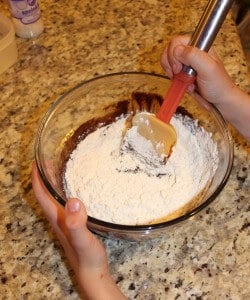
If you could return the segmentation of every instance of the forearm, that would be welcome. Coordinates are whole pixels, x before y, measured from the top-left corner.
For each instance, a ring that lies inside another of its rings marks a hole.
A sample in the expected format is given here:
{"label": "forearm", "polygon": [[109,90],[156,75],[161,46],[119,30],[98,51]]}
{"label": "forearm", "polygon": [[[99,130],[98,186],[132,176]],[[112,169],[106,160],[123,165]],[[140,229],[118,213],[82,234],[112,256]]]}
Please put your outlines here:
{"label": "forearm", "polygon": [[98,272],[94,271],[92,275],[90,271],[86,275],[83,271],[79,276],[77,276],[81,291],[88,300],[123,300],[127,299],[122,293],[116,284],[113,280],[109,272],[108,271],[102,272]]}
{"label": "forearm", "polygon": [[227,91],[227,96],[224,101],[216,105],[223,115],[226,120],[230,123],[250,142],[250,96],[235,86],[231,91]]}

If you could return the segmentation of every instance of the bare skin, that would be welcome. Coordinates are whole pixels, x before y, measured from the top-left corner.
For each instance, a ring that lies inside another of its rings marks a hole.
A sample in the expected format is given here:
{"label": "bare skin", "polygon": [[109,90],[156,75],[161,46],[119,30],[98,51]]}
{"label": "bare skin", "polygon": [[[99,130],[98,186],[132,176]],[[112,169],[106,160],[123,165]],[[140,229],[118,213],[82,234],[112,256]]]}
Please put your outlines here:
{"label": "bare skin", "polygon": [[126,299],[117,286],[110,275],[106,253],[106,252],[103,246],[99,241],[88,229],[86,225],[87,217],[86,211],[81,201],[77,199],[69,199],[64,209],[61,205],[57,203],[44,186],[38,172],[35,162],[32,167],[32,183],[34,192],[36,197],[59,240],[63,247],[70,264],[74,271],[79,284],[81,293],[88,299],[103,300],[122,299]]}
{"label": "bare skin", "polygon": [[[197,71],[196,86],[193,85],[189,87],[189,92],[193,93],[194,97],[200,102],[206,105],[204,99],[214,104],[220,111],[227,121],[233,125],[247,140],[250,140],[250,95],[239,89],[233,82],[226,71],[221,61],[212,49],[207,53],[196,48],[187,45],[190,38],[189,36],[177,36],[168,43],[162,55],[161,62],[163,68],[171,79],[174,74],[181,72],[182,64],[193,66],[192,67]],[[198,90],[201,97],[194,90]]]}

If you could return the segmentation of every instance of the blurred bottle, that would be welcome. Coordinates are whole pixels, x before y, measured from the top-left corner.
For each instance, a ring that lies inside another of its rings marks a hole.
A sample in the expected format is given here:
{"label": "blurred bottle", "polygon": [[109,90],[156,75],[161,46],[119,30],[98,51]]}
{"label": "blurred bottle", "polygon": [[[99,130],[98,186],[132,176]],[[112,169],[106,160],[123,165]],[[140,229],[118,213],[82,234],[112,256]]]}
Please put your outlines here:
{"label": "blurred bottle", "polygon": [[15,29],[16,35],[22,38],[34,38],[40,35],[44,31],[44,26],[41,17],[41,12],[37,0],[8,0],[9,6]]}

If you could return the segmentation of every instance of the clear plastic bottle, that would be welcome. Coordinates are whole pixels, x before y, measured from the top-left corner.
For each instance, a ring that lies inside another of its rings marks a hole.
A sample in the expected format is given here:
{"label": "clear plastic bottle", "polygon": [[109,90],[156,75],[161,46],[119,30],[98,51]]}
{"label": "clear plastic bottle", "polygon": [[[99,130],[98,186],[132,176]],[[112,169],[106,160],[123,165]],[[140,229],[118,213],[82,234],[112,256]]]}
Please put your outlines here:
{"label": "clear plastic bottle", "polygon": [[40,35],[44,31],[44,26],[41,17],[41,12],[37,0],[8,0],[9,5],[11,14],[15,28],[16,35],[22,38],[34,38]]}

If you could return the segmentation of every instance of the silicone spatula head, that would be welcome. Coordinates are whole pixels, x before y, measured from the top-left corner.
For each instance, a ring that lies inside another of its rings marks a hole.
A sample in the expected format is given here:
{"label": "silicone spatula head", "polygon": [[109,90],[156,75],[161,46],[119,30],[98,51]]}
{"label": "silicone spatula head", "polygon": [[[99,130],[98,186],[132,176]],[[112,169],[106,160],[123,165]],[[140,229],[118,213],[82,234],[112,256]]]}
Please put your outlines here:
{"label": "silicone spatula head", "polygon": [[150,140],[157,154],[160,156],[168,157],[171,154],[173,146],[175,145],[177,139],[175,130],[172,125],[163,122],[159,119],[155,117],[155,115],[146,112],[142,112],[135,115],[132,120],[132,125],[137,126],[137,130],[139,134],[148,140]]}
{"label": "silicone spatula head", "polygon": [[188,85],[194,81],[194,77],[181,72],[174,78],[166,96],[156,116],[153,114],[143,112],[135,115],[132,120],[132,124],[137,126],[137,130],[140,135],[147,139],[151,141],[158,155],[161,156],[169,157],[171,153],[172,149],[176,142],[177,137],[175,130],[173,126],[169,124],[170,120],[175,112],[177,107],[183,96],[186,90]]}

